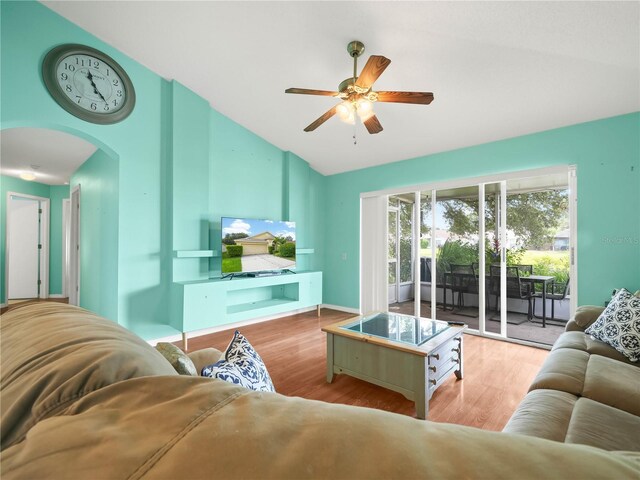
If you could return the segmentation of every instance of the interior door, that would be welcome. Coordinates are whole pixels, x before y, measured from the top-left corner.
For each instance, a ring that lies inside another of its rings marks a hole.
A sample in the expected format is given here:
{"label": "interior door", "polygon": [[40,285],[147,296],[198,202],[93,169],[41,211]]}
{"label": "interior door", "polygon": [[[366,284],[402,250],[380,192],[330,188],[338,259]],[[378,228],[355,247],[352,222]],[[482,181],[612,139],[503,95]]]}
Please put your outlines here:
{"label": "interior door", "polygon": [[40,260],[39,240],[40,224],[40,204],[39,200],[10,195],[7,213],[8,254],[7,263],[8,272],[7,299],[19,299],[38,298]]}

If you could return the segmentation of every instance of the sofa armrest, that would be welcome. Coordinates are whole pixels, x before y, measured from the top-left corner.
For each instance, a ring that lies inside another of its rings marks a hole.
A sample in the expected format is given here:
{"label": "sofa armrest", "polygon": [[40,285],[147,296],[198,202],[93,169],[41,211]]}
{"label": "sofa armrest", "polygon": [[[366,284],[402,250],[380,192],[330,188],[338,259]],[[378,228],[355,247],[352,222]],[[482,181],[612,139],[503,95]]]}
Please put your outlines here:
{"label": "sofa armrest", "polygon": [[188,353],[189,358],[193,361],[199,376],[203,368],[216,362],[220,360],[223,356],[222,352],[212,347],[207,348]]}
{"label": "sofa armrest", "polygon": [[605,308],[603,307],[588,305],[578,307],[574,316],[567,324],[565,331],[572,331],[579,330],[583,331],[593,323],[596,321]]}

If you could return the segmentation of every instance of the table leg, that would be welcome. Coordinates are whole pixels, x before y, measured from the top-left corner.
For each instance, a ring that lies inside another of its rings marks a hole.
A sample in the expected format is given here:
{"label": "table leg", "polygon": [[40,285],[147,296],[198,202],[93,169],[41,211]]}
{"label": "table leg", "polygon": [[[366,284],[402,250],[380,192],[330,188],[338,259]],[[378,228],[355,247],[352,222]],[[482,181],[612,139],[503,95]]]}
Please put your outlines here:
{"label": "table leg", "polygon": [[326,375],[327,383],[332,383],[334,376],[334,372],[333,367],[334,367],[333,344],[333,334],[327,332],[327,366]]}
{"label": "table leg", "polygon": [[418,363],[419,362],[415,370],[416,374],[415,385],[415,398],[416,418],[425,420],[428,415],[428,406],[429,398],[428,391],[430,383],[428,365],[428,357],[415,357]]}
{"label": "table leg", "polygon": [[543,303],[543,313],[542,324],[543,328],[546,328],[546,292],[547,288],[546,287],[547,283],[545,280],[543,283],[542,299]]}
{"label": "table leg", "polygon": [[183,350],[184,352],[188,351],[188,343],[187,334],[186,332],[182,332],[182,336]]}

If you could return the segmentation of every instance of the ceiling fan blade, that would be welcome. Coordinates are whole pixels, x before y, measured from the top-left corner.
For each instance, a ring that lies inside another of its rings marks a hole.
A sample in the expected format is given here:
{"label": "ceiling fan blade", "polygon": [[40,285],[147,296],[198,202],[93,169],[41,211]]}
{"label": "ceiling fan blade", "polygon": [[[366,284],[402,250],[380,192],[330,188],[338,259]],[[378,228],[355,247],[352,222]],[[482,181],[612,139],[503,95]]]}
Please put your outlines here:
{"label": "ceiling fan blade", "polygon": [[421,104],[429,105],[433,101],[434,97],[433,93],[429,92],[410,92],[388,91],[375,92],[378,94],[378,102],[400,103]]}
{"label": "ceiling fan blade", "polygon": [[370,88],[392,61],[383,56],[372,55],[369,58],[356,82],[356,86],[364,88]]}
{"label": "ceiling fan blade", "polygon": [[303,130],[306,132],[310,132],[314,130],[334,115],[335,115],[336,111],[337,105],[326,112],[321,116],[309,125]]}
{"label": "ceiling fan blade", "polygon": [[316,95],[327,96],[338,96],[340,92],[320,90],[310,89],[294,88],[290,88],[286,90],[285,89],[285,93],[300,94]]}
{"label": "ceiling fan blade", "polygon": [[382,131],[383,129],[376,115],[373,115],[363,122],[365,126],[370,134],[376,134]]}

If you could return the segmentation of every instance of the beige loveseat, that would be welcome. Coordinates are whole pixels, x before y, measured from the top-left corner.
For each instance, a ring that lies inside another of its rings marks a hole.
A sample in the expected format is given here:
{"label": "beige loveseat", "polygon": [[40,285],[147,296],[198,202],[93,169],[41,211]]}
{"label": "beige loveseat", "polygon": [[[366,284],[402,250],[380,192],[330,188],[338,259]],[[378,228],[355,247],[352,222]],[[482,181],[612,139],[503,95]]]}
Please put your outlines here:
{"label": "beige loveseat", "polygon": [[505,432],[531,435],[542,438],[570,443],[589,445],[608,450],[627,450],[640,451],[640,365],[631,361],[621,353],[601,341],[592,338],[583,331],[595,321],[604,309],[592,306],[578,307],[575,317],[568,322],[566,330],[558,339],[532,384],[528,393],[504,429]]}
{"label": "beige loveseat", "polygon": [[303,478],[359,479],[388,478],[488,478],[492,479],[591,478],[637,479],[640,474],[640,453],[610,452],[603,449],[509,433],[489,432],[467,427],[423,421],[376,410],[287,397],[274,393],[253,392],[219,380],[177,375],[168,362],[152,347],[120,326],[75,307],[51,303],[18,307],[4,315],[1,324],[1,467],[3,480],[15,479],[104,478],[124,479]]}

